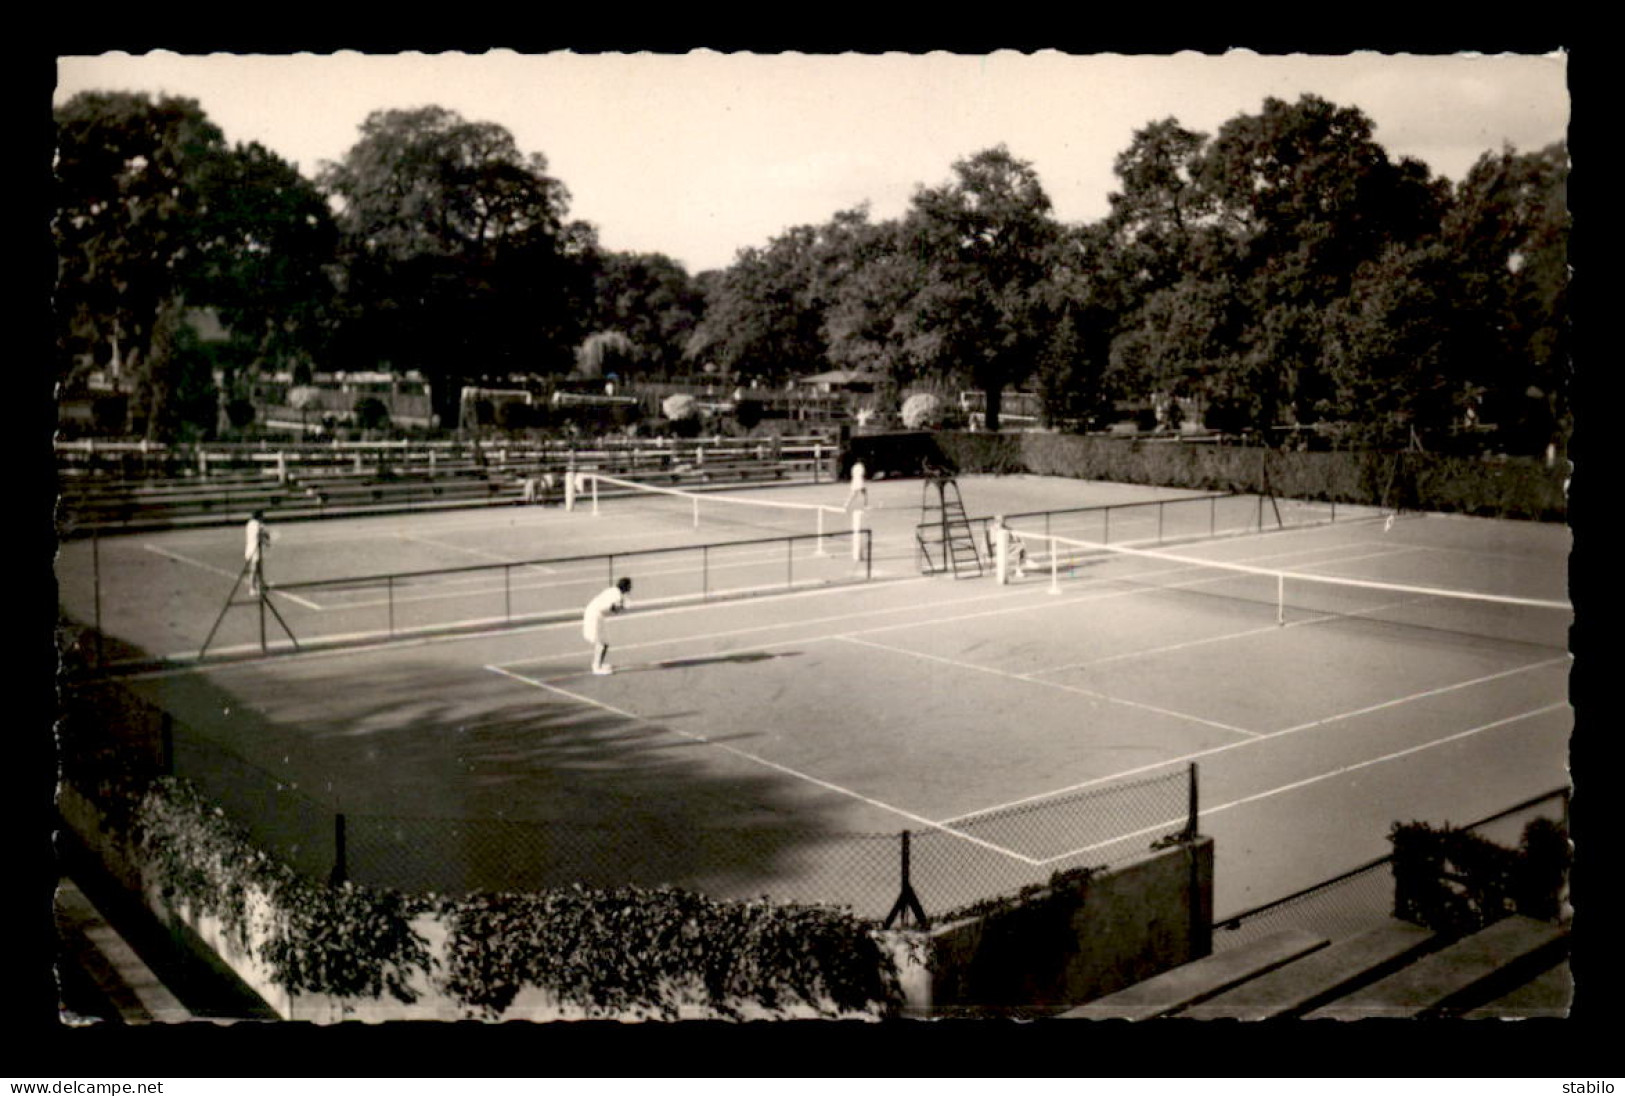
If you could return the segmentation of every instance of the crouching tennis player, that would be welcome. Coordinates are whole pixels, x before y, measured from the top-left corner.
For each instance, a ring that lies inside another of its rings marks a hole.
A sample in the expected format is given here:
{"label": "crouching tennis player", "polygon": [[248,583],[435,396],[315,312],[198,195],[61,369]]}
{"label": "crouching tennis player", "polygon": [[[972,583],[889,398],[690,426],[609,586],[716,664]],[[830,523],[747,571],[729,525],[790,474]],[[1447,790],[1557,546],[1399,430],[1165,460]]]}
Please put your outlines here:
{"label": "crouching tennis player", "polygon": [[592,669],[593,674],[605,675],[613,673],[613,668],[608,664],[607,619],[610,614],[618,614],[626,610],[626,599],[632,588],[632,579],[622,577],[615,584],[604,589],[589,602],[584,612],[583,629],[585,638],[593,646]]}

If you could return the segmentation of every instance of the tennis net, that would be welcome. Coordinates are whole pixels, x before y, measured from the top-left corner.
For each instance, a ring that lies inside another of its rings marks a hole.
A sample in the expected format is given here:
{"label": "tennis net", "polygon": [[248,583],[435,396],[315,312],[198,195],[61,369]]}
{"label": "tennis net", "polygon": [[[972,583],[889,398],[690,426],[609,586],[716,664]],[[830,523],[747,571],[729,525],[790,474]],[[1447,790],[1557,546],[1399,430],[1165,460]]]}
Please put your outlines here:
{"label": "tennis net", "polygon": [[1146,593],[1153,596],[1206,599],[1228,611],[1242,611],[1284,626],[1333,619],[1382,628],[1412,628],[1566,650],[1574,611],[1569,601],[1375,580],[1204,559],[1179,553],[1080,540],[1016,528],[1009,558],[1012,570],[1019,558],[1027,578],[1047,581],[1052,592],[1061,593],[1066,583],[1091,582],[1090,590]]}
{"label": "tennis net", "polygon": [[635,510],[637,514],[664,522],[687,523],[697,530],[706,527],[739,528],[768,531],[781,534],[834,534],[842,531],[846,514],[841,508],[827,505],[741,497],[718,491],[689,491],[587,472],[581,474],[582,484],[574,500],[577,507],[586,501],[595,515],[612,500],[616,506]]}

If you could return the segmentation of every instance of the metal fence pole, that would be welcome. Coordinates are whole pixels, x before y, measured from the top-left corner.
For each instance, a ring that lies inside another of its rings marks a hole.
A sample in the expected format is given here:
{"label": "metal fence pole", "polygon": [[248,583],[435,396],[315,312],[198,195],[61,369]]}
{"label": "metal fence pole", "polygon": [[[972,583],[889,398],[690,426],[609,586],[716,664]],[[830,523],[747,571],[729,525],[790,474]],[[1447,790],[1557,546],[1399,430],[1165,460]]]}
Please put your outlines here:
{"label": "metal fence pole", "polygon": [[101,610],[101,577],[99,563],[99,532],[93,530],[92,537],[94,617],[95,637],[95,661],[97,670],[105,669],[105,656],[102,637],[103,633]]}
{"label": "metal fence pole", "polygon": [[1190,762],[1188,773],[1188,806],[1187,821],[1185,835],[1187,839],[1194,839],[1198,834],[1199,804],[1198,777],[1198,766],[1197,762]]}
{"label": "metal fence pole", "polygon": [[163,776],[175,776],[175,761],[173,717],[168,711],[161,713],[160,724],[160,771]]}
{"label": "metal fence pole", "polygon": [[911,917],[918,928],[925,929],[930,925],[911,883],[911,831],[903,830],[900,835],[901,841],[901,880],[899,896],[884,922],[884,927],[889,928],[902,917]]}
{"label": "metal fence pole", "polygon": [[334,885],[341,885],[348,881],[347,858],[347,823],[345,813],[337,812],[334,817],[334,862],[329,881]]}

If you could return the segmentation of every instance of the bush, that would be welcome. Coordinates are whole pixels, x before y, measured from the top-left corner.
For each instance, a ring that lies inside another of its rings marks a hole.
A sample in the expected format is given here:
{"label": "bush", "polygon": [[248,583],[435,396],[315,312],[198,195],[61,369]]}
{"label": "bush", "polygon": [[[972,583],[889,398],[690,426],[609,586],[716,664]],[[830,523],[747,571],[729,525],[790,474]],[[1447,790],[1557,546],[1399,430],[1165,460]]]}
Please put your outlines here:
{"label": "bush", "polygon": [[1471,831],[1418,823],[1395,824],[1389,836],[1394,848],[1392,867],[1395,884],[1394,916],[1440,932],[1454,934],[1470,933],[1513,913],[1548,920],[1556,917],[1570,858],[1567,834],[1559,824],[1538,818],[1526,826],[1520,849],[1506,848]]}
{"label": "bush", "polygon": [[372,396],[363,396],[356,401],[353,408],[354,421],[357,427],[363,430],[379,429],[387,425],[390,419],[388,410],[382,400]]}
{"label": "bush", "polygon": [[702,416],[698,402],[692,395],[678,393],[665,398],[661,405],[663,417],[674,423],[691,419],[697,420]]}
{"label": "bush", "polygon": [[764,416],[764,406],[759,400],[745,398],[736,402],[734,414],[736,421],[741,428],[747,432],[760,424]]}
{"label": "bush", "polygon": [[901,420],[904,427],[911,430],[940,428],[943,424],[945,415],[943,400],[933,393],[916,393],[908,397],[904,402],[901,409]]}
{"label": "bush", "polygon": [[252,401],[246,398],[238,397],[230,400],[225,407],[227,419],[231,426],[239,430],[247,427],[255,421],[256,415],[256,408]]}

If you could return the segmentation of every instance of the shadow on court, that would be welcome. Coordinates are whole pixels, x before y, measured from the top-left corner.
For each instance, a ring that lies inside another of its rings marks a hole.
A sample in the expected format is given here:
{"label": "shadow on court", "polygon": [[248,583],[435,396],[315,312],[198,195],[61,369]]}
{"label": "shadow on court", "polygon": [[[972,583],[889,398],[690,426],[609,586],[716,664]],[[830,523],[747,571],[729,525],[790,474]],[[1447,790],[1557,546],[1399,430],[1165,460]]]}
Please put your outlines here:
{"label": "shadow on court", "polygon": [[[125,683],[143,704],[168,716],[176,775],[195,784],[262,844],[313,876],[328,876],[336,865],[354,882],[420,893],[529,890],[565,886],[683,886],[719,897],[776,894],[782,880],[795,898],[884,907],[896,896],[890,843],[839,832],[830,800],[809,797],[802,782],[702,749],[654,721],[636,721],[539,691],[516,703],[510,682],[423,660],[372,669],[363,688],[341,660],[282,664],[274,674],[255,667]],[[718,661],[760,662],[779,654],[679,661],[686,665]]]}
{"label": "shadow on court", "polygon": [[725,663],[756,663],[801,655],[799,651],[785,652],[746,652],[715,656],[695,658],[666,660],[659,662],[632,666],[617,672],[690,668]]}

